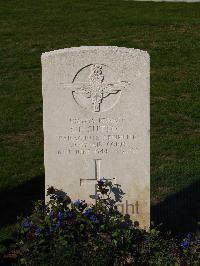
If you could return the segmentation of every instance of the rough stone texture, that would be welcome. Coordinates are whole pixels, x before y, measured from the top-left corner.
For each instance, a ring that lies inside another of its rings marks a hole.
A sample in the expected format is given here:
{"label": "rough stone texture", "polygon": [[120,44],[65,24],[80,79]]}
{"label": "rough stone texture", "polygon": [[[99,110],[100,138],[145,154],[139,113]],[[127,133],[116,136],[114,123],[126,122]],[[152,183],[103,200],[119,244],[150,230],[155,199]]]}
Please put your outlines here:
{"label": "rough stone texture", "polygon": [[84,199],[91,202],[95,201],[87,195],[95,195],[95,186],[96,180],[102,177],[112,180],[113,184],[120,184],[124,194],[122,201],[118,203],[118,209],[124,213],[129,213],[134,221],[138,220],[142,228],[149,226],[150,216],[150,152],[149,129],[150,118],[149,105],[149,93],[150,81],[149,56],[147,52],[141,50],[115,47],[103,47],[90,47],[68,48],[42,54],[43,117],[46,187],[52,185],[67,192],[73,199]]}

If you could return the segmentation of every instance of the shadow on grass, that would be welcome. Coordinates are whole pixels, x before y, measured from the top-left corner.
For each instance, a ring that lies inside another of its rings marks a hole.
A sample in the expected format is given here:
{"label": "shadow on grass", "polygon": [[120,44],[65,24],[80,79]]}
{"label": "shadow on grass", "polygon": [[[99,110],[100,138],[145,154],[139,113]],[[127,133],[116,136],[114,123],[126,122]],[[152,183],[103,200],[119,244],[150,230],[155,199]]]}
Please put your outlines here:
{"label": "shadow on grass", "polygon": [[35,200],[44,199],[45,193],[45,185],[44,180],[45,182],[44,174],[42,174],[42,175],[34,177],[29,181],[15,188],[6,190],[0,192],[0,210],[1,216],[0,223],[0,227],[2,227],[16,222],[17,216],[23,215],[24,216],[29,215],[30,213],[33,209],[33,203]]}
{"label": "shadow on grass", "polygon": [[183,236],[190,232],[195,232],[199,229],[197,223],[200,222],[200,180],[179,192],[168,197],[162,202],[151,207],[151,220],[154,221],[155,225],[162,223],[161,230],[170,230],[173,235],[179,236]]}

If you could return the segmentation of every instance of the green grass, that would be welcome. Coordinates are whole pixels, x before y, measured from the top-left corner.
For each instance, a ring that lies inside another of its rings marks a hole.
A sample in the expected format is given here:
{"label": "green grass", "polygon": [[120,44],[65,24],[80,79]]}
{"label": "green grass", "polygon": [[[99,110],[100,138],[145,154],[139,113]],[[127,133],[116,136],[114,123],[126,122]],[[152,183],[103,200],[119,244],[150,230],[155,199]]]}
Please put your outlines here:
{"label": "green grass", "polygon": [[44,172],[43,165],[42,105],[41,84],[41,70],[40,57],[42,52],[73,46],[88,45],[113,45],[131,47],[147,50],[151,57],[151,183],[152,203],[159,202],[169,195],[189,186],[200,178],[200,136],[199,132],[200,124],[199,92],[200,86],[200,3],[189,4],[185,3],[156,3],[104,0],[92,0],[88,1],[80,0],[61,0],[57,1],[49,0],[8,0],[0,3],[0,126],[0,191],[4,191],[22,184]]}

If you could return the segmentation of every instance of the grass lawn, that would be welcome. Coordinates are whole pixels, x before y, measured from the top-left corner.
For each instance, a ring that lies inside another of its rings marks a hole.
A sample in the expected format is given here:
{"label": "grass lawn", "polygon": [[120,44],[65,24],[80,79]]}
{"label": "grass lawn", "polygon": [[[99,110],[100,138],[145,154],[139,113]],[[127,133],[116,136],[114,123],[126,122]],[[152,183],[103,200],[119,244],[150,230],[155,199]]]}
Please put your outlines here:
{"label": "grass lawn", "polygon": [[[11,192],[44,173],[43,162],[42,102],[41,87],[41,70],[40,57],[42,52],[68,47],[86,45],[113,45],[137,48],[149,51],[151,58],[151,185],[152,205],[161,202],[171,195],[180,191],[194,184],[199,185],[200,179],[200,90],[200,3],[189,4],[185,3],[162,3],[104,0],[61,0],[57,1],[49,0],[12,0],[0,2],[0,59],[0,195],[12,195]],[[20,192],[31,194],[38,193],[32,189]],[[5,206],[12,210],[13,206]]]}

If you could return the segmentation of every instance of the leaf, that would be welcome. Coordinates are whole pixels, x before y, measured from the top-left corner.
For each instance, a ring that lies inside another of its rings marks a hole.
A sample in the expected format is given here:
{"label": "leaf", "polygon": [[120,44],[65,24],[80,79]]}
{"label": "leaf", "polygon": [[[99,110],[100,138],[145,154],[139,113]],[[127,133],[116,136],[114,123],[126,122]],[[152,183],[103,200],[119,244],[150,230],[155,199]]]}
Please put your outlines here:
{"label": "leaf", "polygon": [[85,226],[83,225],[85,224],[81,224],[80,227],[80,231],[83,231]]}
{"label": "leaf", "polygon": [[118,237],[119,236],[119,232],[115,231],[117,232],[112,233],[112,237]]}
{"label": "leaf", "polygon": [[112,242],[113,245],[117,246],[117,242],[118,244],[117,240],[113,239]]}
{"label": "leaf", "polygon": [[0,254],[4,254],[7,250],[6,246],[1,244],[0,245]]}

